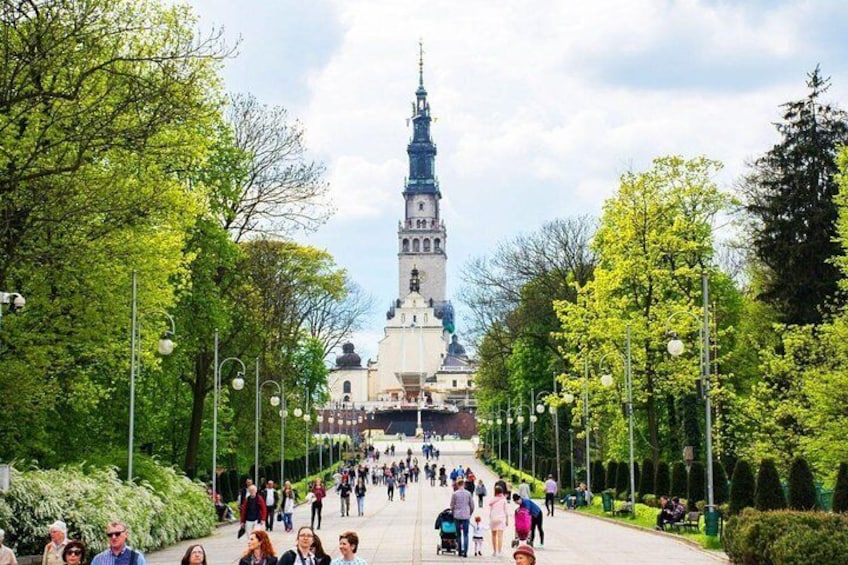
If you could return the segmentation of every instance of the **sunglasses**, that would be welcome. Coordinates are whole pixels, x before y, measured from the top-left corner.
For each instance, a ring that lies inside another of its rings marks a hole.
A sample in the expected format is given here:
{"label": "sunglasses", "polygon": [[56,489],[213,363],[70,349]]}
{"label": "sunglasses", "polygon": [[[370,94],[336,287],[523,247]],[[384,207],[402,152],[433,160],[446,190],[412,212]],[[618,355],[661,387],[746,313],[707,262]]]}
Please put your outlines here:
{"label": "sunglasses", "polygon": [[82,551],[78,549],[67,550],[66,554],[71,555],[81,555],[82,553]]}
{"label": "sunglasses", "polygon": [[113,532],[107,532],[106,534],[109,538],[113,538],[118,537],[124,533],[126,531],[117,531]]}

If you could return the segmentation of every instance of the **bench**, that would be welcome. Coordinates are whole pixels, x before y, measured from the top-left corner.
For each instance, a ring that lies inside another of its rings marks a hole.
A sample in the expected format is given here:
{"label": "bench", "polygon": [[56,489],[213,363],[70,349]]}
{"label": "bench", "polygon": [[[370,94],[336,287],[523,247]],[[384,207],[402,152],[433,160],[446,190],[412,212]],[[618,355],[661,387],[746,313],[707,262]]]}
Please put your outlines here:
{"label": "bench", "polygon": [[689,511],[682,521],[674,522],[669,525],[677,532],[690,530],[695,532],[699,531],[699,526],[701,514],[699,511]]}

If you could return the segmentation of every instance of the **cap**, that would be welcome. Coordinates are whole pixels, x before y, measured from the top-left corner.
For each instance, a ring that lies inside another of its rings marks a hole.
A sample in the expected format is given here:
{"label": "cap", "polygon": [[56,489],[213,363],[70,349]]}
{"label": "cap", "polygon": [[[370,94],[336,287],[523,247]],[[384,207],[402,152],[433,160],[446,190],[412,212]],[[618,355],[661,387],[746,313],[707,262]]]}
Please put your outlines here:
{"label": "cap", "polygon": [[535,558],[535,553],[533,547],[529,545],[525,544],[520,544],[516,549],[513,554],[513,558],[520,554]]}

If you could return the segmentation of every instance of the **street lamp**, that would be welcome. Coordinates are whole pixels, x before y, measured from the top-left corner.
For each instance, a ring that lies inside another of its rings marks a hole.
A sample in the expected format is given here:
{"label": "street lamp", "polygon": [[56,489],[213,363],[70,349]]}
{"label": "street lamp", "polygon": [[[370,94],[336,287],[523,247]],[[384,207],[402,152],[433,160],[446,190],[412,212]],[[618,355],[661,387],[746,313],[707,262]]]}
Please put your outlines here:
{"label": "street lamp", "polygon": [[307,396],[307,405],[305,413],[300,407],[294,409],[294,416],[299,419],[302,418],[306,425],[305,444],[306,449],[305,456],[305,475],[308,481],[309,473],[309,438],[311,431],[311,416],[309,412],[309,399]]}
{"label": "street lamp", "polygon": [[[535,391],[531,391],[535,405],[536,414],[542,415],[547,410],[551,416],[553,424],[555,444],[555,451],[557,475],[557,481],[561,481],[561,468],[558,418],[557,407],[552,404],[546,407],[540,399],[544,396],[549,396],[552,394],[547,391],[541,391],[537,393]],[[531,427],[537,421],[535,415],[531,417]],[[534,454],[533,469],[533,474],[535,478],[535,456]],[[554,384],[556,384],[556,379],[554,376]],[[535,442],[533,445],[535,455]]]}
{"label": "street lamp", "polygon": [[523,473],[523,426],[525,422],[524,411],[526,410],[530,418],[536,418],[533,414],[533,408],[530,406],[521,404],[513,408],[517,413],[516,421],[519,429],[518,435],[519,447],[519,469],[520,473]]}
{"label": "street lamp", "polygon": [[508,399],[508,406],[506,412],[507,436],[507,453],[508,465],[512,468],[511,449],[511,428],[514,421],[512,414],[511,399]]}
{"label": "street lamp", "polygon": [[[584,360],[583,400],[583,414],[584,420],[585,442],[586,483],[587,491],[591,493],[591,472],[590,449],[590,434],[589,411],[589,396],[588,392],[589,372],[588,356],[585,351],[583,354]],[[570,404],[575,401],[575,396],[569,392],[563,393],[563,399],[565,403]]]}
{"label": "street lamp", "polygon": [[[624,375],[626,394],[626,409],[628,421],[629,433],[629,455],[630,495],[632,514],[635,518],[635,480],[634,457],[634,435],[633,412],[632,389],[631,350],[630,325],[626,325],[626,353],[624,357],[625,367]],[[602,374],[601,379],[601,384],[606,387],[613,385],[613,377],[609,374]],[[603,373],[603,361],[610,353],[606,353],[599,361],[599,371]]]}
{"label": "street lamp", "polygon": [[[138,327],[137,286],[137,271],[133,270],[132,275],[131,335],[130,393],[129,406],[129,425],[128,458],[127,480],[131,483],[133,478],[134,426],[135,380],[139,354],[137,344],[140,340],[140,331]],[[163,311],[155,310],[146,314],[151,315],[155,314],[163,316],[170,322],[171,330],[164,333],[160,338],[158,345],[158,353],[164,356],[169,355],[173,352],[174,344],[171,338],[176,334],[174,318]],[[22,308],[26,301],[19,295],[15,295],[24,303],[19,303],[15,308]],[[19,302],[17,298],[12,298],[12,304]]]}
{"label": "street lamp", "polygon": [[26,303],[25,299],[21,294],[13,292],[0,292],[0,328],[2,328],[3,305],[7,306],[9,312],[14,313],[24,308]]}
{"label": "street lamp", "polygon": [[232,383],[234,389],[239,378],[243,381],[243,377],[246,372],[246,367],[243,361],[236,357],[230,357],[225,359],[219,363],[218,359],[219,355],[219,333],[217,328],[214,332],[214,377],[213,420],[213,436],[212,459],[212,483],[213,499],[217,492],[217,434],[218,412],[218,401],[220,386],[220,377],[223,366],[229,362],[237,362],[241,367],[242,371],[238,373]]}
{"label": "street lamp", "polygon": [[[700,374],[705,406],[705,443],[707,474],[707,535],[716,535],[713,524],[718,524],[715,515],[712,440],[712,425],[710,392],[709,323],[709,286],[707,273],[703,272],[701,276],[703,305],[701,325],[699,329],[700,353]],[[676,357],[682,354],[684,350],[684,343],[674,334],[668,344],[667,349],[672,356]],[[667,320],[667,327],[675,316],[682,313],[691,315],[698,321],[697,315],[688,311],[680,311],[672,314]]]}

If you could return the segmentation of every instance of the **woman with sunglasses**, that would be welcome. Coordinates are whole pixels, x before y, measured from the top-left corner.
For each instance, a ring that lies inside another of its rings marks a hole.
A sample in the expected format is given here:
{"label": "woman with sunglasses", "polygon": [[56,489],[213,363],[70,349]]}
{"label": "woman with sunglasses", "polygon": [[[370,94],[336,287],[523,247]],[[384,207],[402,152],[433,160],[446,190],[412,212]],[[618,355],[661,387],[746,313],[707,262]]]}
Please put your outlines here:
{"label": "woman with sunglasses", "polygon": [[207,565],[206,555],[203,546],[198,544],[194,544],[189,546],[184,555],[181,562],[181,565]]}
{"label": "woman with sunglasses", "polygon": [[239,565],[277,565],[277,558],[268,534],[265,530],[255,530],[251,532],[248,541],[248,548],[246,552],[239,562]]}
{"label": "woman with sunglasses", "polygon": [[70,540],[65,546],[62,555],[63,562],[69,565],[81,565],[85,560],[86,549],[84,543],[79,540]]}

